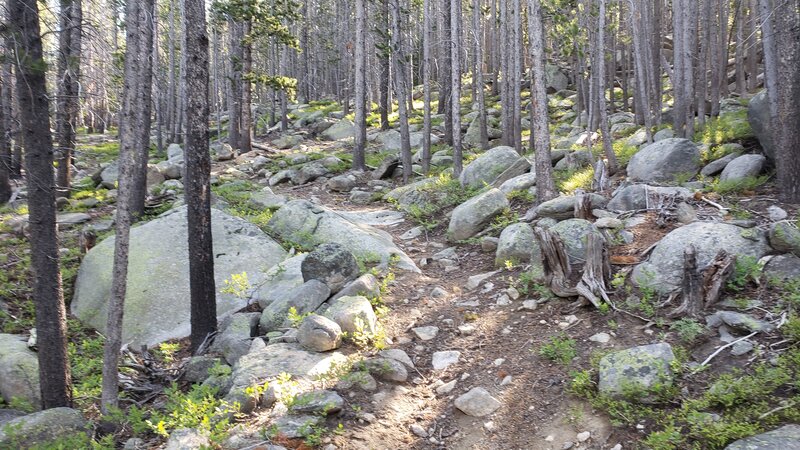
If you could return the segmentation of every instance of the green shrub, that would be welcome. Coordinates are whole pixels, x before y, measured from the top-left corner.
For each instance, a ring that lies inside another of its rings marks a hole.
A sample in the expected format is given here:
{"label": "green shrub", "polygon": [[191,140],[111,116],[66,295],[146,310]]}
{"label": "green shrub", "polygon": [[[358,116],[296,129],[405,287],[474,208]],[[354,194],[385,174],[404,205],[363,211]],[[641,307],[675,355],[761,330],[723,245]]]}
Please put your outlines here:
{"label": "green shrub", "polygon": [[753,131],[747,119],[747,110],[741,110],[714,117],[707,121],[704,126],[698,129],[695,138],[696,141],[711,145],[719,144],[741,140],[748,138],[753,137]]}
{"label": "green shrub", "polygon": [[576,341],[563,334],[552,338],[539,349],[539,354],[549,360],[562,364],[567,365],[577,356]]}

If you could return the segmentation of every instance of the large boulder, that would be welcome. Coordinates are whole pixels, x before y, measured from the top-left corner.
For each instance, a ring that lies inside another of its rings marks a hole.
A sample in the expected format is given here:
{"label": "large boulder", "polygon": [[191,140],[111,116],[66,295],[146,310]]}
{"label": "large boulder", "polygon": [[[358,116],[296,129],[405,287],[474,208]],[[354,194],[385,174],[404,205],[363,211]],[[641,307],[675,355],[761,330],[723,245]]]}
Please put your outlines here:
{"label": "large boulder", "polygon": [[676,138],[660,140],[647,146],[635,154],[631,159],[627,168],[628,175],[633,181],[658,182],[672,181],[679,175],[696,175],[700,169],[700,150],[691,140]]}
{"label": "large boulder", "polygon": [[418,268],[413,261],[393,243],[391,235],[374,227],[355,220],[352,216],[346,217],[330,209],[316,205],[304,200],[295,200],[288,203],[273,214],[267,226],[271,232],[285,241],[289,241],[306,247],[310,247],[329,242],[336,242],[354,254],[355,257],[367,262],[379,262],[387,265],[392,258],[396,258],[400,269],[418,272]]}
{"label": "large boulder", "polygon": [[[505,181],[527,172],[530,168],[530,163],[524,158],[519,155],[513,148],[506,146],[500,146],[491,149],[481,155],[465,167],[459,179],[462,186],[472,188],[480,188],[486,185],[494,185],[502,175],[504,179],[498,185]],[[506,173],[508,169],[512,169],[512,173]]]}
{"label": "large boulder", "polygon": [[[561,196],[550,200],[543,202],[535,208],[535,216],[542,218],[553,218],[559,220],[574,218],[574,213],[576,198],[575,196]],[[608,202],[606,198],[601,195],[593,193],[589,193],[590,201],[592,209],[597,209],[605,207]]]}
{"label": "large boulder", "polygon": [[800,426],[795,424],[787,424],[777,429],[738,440],[728,445],[724,450],[800,450]]}
{"label": "large boulder", "polygon": [[536,266],[541,266],[542,260],[541,249],[530,224],[522,222],[510,225],[503,230],[500,235],[497,249],[495,263],[497,267],[502,267],[509,261],[515,264],[527,263],[531,263]]}
{"label": "large boulder", "polygon": [[39,410],[41,403],[39,377],[39,368],[37,355],[27,347],[27,338],[22,336],[9,334],[0,334],[0,395],[7,404],[14,400],[21,400]]}
{"label": "large boulder", "polygon": [[301,267],[302,261],[307,257],[307,253],[303,253],[287,259],[270,268],[264,276],[264,280],[256,286],[250,297],[254,301],[258,303],[262,309],[267,307],[271,303],[284,297],[288,292],[304,283]]}
{"label": "large boulder", "polygon": [[675,358],[670,345],[666,343],[659,343],[630,348],[610,354],[602,358],[599,365],[599,381],[598,388],[600,393],[617,398],[625,398],[651,404],[656,399],[656,394],[665,394],[665,389],[670,387],[673,382],[673,375],[671,364]]}
{"label": "large boulder", "polygon": [[726,165],[720,176],[720,181],[727,181],[732,182],[739,181],[746,178],[758,176],[761,172],[767,159],[761,155],[749,154],[737,157]]}
{"label": "large boulder", "polygon": [[800,258],[790,254],[786,254],[784,255],[776,255],[771,258],[764,267],[764,273],[767,280],[776,280],[782,282],[788,281],[796,279],[800,279]]}
{"label": "large boulder", "polygon": [[312,279],[286,293],[278,299],[269,304],[262,312],[259,322],[259,327],[263,334],[272,331],[280,327],[287,325],[291,325],[288,319],[288,313],[293,307],[297,315],[302,315],[314,312],[327,300],[331,292],[328,286],[318,280]]}
{"label": "large boulder", "polygon": [[607,206],[607,210],[618,211],[627,211],[654,208],[659,204],[659,197],[673,196],[678,200],[687,200],[692,194],[688,189],[679,187],[669,187],[651,186],[644,184],[630,185],[616,191]]}
{"label": "large boulder", "polygon": [[[122,335],[124,342],[129,342],[135,347],[144,344],[151,346],[169,339],[181,338],[189,335],[190,325],[189,253],[186,223],[187,211],[185,206],[168,212],[149,222],[131,229],[127,288]],[[246,272],[248,284],[257,286],[266,281],[266,271],[285,259],[286,251],[254,224],[212,208],[212,228],[216,285],[220,288],[231,275]],[[81,265],[75,285],[75,293],[71,306],[72,313],[83,322],[101,331],[106,332],[107,306],[111,288],[114,245],[114,237],[109,237],[87,252]],[[217,314],[222,318],[246,306],[249,294],[239,296],[219,292],[217,296]]]}
{"label": "large boulder", "polygon": [[458,241],[467,239],[474,236],[487,226],[493,218],[500,214],[509,207],[509,203],[504,193],[496,188],[488,191],[473,198],[458,206],[453,210],[448,228],[448,238],[453,241]]}
{"label": "large boulder", "polygon": [[233,387],[247,387],[268,380],[273,379],[284,373],[291,375],[296,378],[309,380],[316,375],[320,375],[328,372],[334,364],[341,364],[348,359],[339,352],[330,352],[322,353],[304,350],[297,344],[278,343],[255,349],[241,358],[233,368]]}
{"label": "large boulder", "polygon": [[[401,136],[399,131],[395,130],[389,130],[378,133],[376,140],[388,151],[401,151]],[[410,148],[412,149],[421,148],[423,143],[424,133],[420,132],[409,132]],[[435,135],[431,135],[431,145],[435,145],[439,143],[439,137]]]}
{"label": "large boulder", "polygon": [[634,269],[633,278],[637,284],[650,287],[663,294],[668,294],[681,288],[683,281],[684,251],[689,244],[694,245],[697,255],[697,267],[704,267],[723,249],[740,257],[744,256],[758,259],[767,254],[770,250],[765,236],[755,229],[745,229],[732,225],[723,223],[695,222],[679,228],[669,233],[657,244],[648,261],[639,265]]}
{"label": "large boulder", "polygon": [[775,139],[774,130],[771,123],[769,108],[769,98],[765,89],[751,99],[748,105],[748,120],[752,130],[762,147],[767,157],[774,163],[777,151],[777,143]]}
{"label": "large boulder", "polygon": [[314,280],[319,280],[327,285],[332,293],[336,293],[348,283],[358,277],[359,273],[359,268],[358,263],[354,255],[344,247],[337,243],[327,243],[317,246],[305,259],[301,265],[301,270],[305,281]]}
{"label": "large boulder", "polygon": [[[477,117],[470,121],[465,134],[463,142],[467,147],[478,147],[481,145],[480,126],[480,119]],[[489,140],[498,138],[502,136],[502,130],[500,130],[491,126],[491,122],[487,120],[487,137]]]}
{"label": "large boulder", "polygon": [[302,142],[303,138],[301,135],[284,135],[279,138],[272,141],[272,144],[279,149],[289,149]]}
{"label": "large boulder", "polygon": [[[80,412],[74,409],[63,407],[58,407],[15,418],[5,423],[0,429],[0,448],[6,449],[50,448],[47,444],[72,438],[77,442],[88,442],[89,423]],[[81,439],[81,435],[88,436],[85,440]],[[51,447],[55,448],[65,448],[63,447]]]}
{"label": "large boulder", "polygon": [[406,185],[397,187],[384,195],[384,199],[395,204],[398,209],[408,212],[415,211],[421,211],[435,213],[440,209],[448,206],[446,193],[441,189],[437,189],[437,178],[427,178]]}
{"label": "large boulder", "polygon": [[790,252],[797,256],[800,256],[800,231],[795,224],[787,221],[781,221],[771,225],[769,232],[769,242],[773,249],[782,252]]}
{"label": "large boulder", "polygon": [[321,133],[321,135],[325,140],[336,141],[354,138],[355,132],[355,127],[352,121],[346,119],[342,119],[331,126]]}
{"label": "large boulder", "polygon": [[545,64],[545,85],[548,93],[553,93],[564,90],[568,87],[569,80],[567,76],[558,66],[550,64]]}
{"label": "large boulder", "polygon": [[360,296],[344,296],[331,301],[323,316],[330,319],[339,325],[344,332],[352,333],[363,331],[371,333],[376,331],[378,326],[378,320],[370,302],[367,298],[359,295]]}

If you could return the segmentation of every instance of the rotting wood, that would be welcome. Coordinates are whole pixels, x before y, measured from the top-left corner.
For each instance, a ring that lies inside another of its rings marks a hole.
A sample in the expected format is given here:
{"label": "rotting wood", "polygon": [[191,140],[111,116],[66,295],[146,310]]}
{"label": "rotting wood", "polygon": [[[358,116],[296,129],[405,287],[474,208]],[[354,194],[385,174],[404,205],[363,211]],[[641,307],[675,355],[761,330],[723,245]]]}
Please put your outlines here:
{"label": "rotting wood", "polygon": [[688,245],[684,252],[684,278],[682,292],[682,303],[670,313],[668,317],[676,317],[680,316],[697,318],[717,302],[722,288],[732,274],[736,259],[735,255],[728,254],[725,250],[720,250],[710,264],[699,270],[697,266],[697,254],[694,245]]}
{"label": "rotting wood", "polygon": [[605,244],[605,241],[602,237],[595,234],[589,234],[587,237],[586,261],[584,265],[583,273],[580,281],[575,288],[578,294],[585,298],[597,308],[601,307],[602,302],[614,306],[607,294],[608,289],[606,284],[611,272],[610,264]]}
{"label": "rotting wood", "polygon": [[571,297],[577,295],[577,292],[570,281],[570,277],[572,273],[569,258],[566,252],[563,242],[557,234],[543,228],[535,227],[534,232],[539,242],[542,252],[545,277],[546,283],[557,297]]}

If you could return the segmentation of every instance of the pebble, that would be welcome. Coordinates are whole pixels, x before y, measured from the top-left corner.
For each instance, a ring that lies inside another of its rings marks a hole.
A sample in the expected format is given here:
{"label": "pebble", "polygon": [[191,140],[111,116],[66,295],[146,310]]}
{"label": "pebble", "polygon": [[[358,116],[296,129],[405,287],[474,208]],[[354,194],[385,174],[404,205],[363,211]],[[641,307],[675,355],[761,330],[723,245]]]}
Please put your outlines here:
{"label": "pebble", "polygon": [[467,281],[466,288],[467,290],[471,290],[475,289],[483,283],[487,279],[493,276],[500,271],[492,271],[494,272],[489,272],[481,274],[474,275],[469,277]]}
{"label": "pebble", "polygon": [[458,397],[454,403],[457,409],[470,416],[477,417],[482,417],[491,414],[503,405],[496,399],[485,389],[481,387],[475,387],[466,393]]}
{"label": "pebble", "polygon": [[521,294],[516,288],[512,287],[511,287],[506,290],[506,294],[513,300],[518,300]]}
{"label": "pebble", "polygon": [[609,450],[622,450],[622,445],[618,443],[613,447]]}
{"label": "pebble", "polygon": [[547,435],[544,440],[548,442],[552,442],[555,439],[553,435]]}
{"label": "pebble", "polygon": [[510,375],[505,376],[499,385],[501,386],[505,386],[509,385],[513,381],[513,377]]}
{"label": "pebble", "polygon": [[435,389],[437,394],[441,395],[445,395],[448,394],[453,391],[458,381],[454,379],[447,383],[445,383]]}
{"label": "pebble", "polygon": [[466,324],[458,326],[459,333],[460,333],[464,335],[469,335],[473,333],[476,329],[477,328],[473,325],[469,324]]}
{"label": "pebble", "polygon": [[447,292],[443,287],[437,286],[431,291],[430,296],[436,298],[440,298],[445,297],[447,296]]}
{"label": "pebble", "polygon": [[770,220],[775,221],[779,221],[784,220],[788,217],[788,213],[783,209],[777,206],[773,205],[768,208],[767,210]]}
{"label": "pebble", "polygon": [[591,435],[591,433],[587,431],[583,431],[585,432],[578,433],[576,437],[579,442],[584,442],[590,439]]}
{"label": "pebble", "polygon": [[496,303],[497,306],[506,306],[511,304],[512,302],[511,298],[506,294],[502,294],[498,299]]}
{"label": "pebble", "polygon": [[564,443],[561,448],[563,449],[561,450],[568,450],[573,448],[575,444],[573,442],[567,441],[568,442],[564,442]]}
{"label": "pebble", "polygon": [[485,423],[484,422],[484,427],[487,431],[492,432],[496,431],[496,427],[493,421],[489,421]]}
{"label": "pebble", "polygon": [[439,332],[439,328],[434,326],[425,326],[421,327],[417,327],[412,329],[414,333],[420,340],[427,341],[434,339]]}
{"label": "pebble", "polygon": [[425,430],[426,429],[418,424],[412,424],[410,427],[411,432],[415,435],[419,437],[424,438],[428,437],[428,432]]}
{"label": "pebble", "polygon": [[493,363],[495,366],[499,366],[503,364],[505,361],[505,359],[503,358],[499,358],[495,360],[494,359]]}
{"label": "pebble", "polygon": [[607,343],[611,340],[611,336],[607,333],[603,332],[601,332],[589,337],[590,341],[599,343],[603,344]]}
{"label": "pebble", "polygon": [[524,310],[533,311],[537,309],[538,307],[538,302],[535,300],[525,300],[522,305],[522,309]]}

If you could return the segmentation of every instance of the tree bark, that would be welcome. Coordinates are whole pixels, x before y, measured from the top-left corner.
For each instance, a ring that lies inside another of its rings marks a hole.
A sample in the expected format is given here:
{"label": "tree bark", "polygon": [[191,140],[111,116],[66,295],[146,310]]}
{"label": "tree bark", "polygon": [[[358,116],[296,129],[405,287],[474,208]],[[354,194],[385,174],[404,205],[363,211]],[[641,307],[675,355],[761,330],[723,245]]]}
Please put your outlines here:
{"label": "tree bark", "polygon": [[542,202],[555,198],[557,194],[553,177],[550,150],[550,141],[547,110],[547,99],[545,83],[544,56],[544,33],[540,0],[527,0],[530,9],[529,18],[529,31],[531,51],[532,71],[531,119],[532,129],[532,136],[535,152],[535,162],[534,169],[537,180],[537,201]]}
{"label": "tree bark", "polygon": [[596,59],[595,63],[599,67],[597,72],[598,78],[597,82],[599,90],[598,95],[598,106],[603,145],[604,152],[607,160],[609,175],[613,175],[618,169],[618,165],[612,145],[604,88],[605,84],[605,69],[606,65],[605,58],[605,34],[606,0],[599,0],[598,27],[596,49]]}
{"label": "tree bark", "polygon": [[412,154],[411,154],[407,107],[406,103],[407,93],[405,62],[405,56],[403,48],[402,35],[402,18],[405,14],[401,9],[400,0],[391,0],[390,4],[392,19],[392,51],[395,73],[394,80],[396,97],[398,100],[398,106],[399,124],[401,140],[401,161],[403,168],[403,179],[404,183],[408,182],[412,174]]}
{"label": "tree bark", "polygon": [[355,170],[366,170],[366,165],[365,159],[366,137],[366,50],[365,46],[366,22],[366,14],[364,0],[355,0],[356,27],[355,52],[355,135],[353,153],[352,168]]}
{"label": "tree bark", "polygon": [[187,91],[194,93],[187,98],[185,115],[187,124],[186,145],[186,164],[185,197],[187,206],[191,312],[191,348],[194,352],[217,329],[216,290],[214,275],[214,258],[212,242],[211,214],[210,199],[211,195],[210,182],[211,161],[209,149],[209,131],[208,127],[209,107],[208,91],[209,83],[209,42],[206,29],[205,0],[184,0],[185,14],[185,83]]}
{"label": "tree bark", "polygon": [[231,95],[229,103],[228,143],[230,144],[234,151],[239,151],[241,144],[240,130],[241,128],[240,122],[242,113],[241,96],[242,76],[241,70],[242,56],[242,49],[240,25],[232,19],[228,21],[229,35],[229,41],[230,67],[231,75],[230,79],[231,87]]}
{"label": "tree bark", "polygon": [[476,87],[475,92],[477,99],[480,140],[480,149],[488,149],[488,129],[484,90],[483,65],[483,53],[481,21],[481,4],[480,0],[473,0],[473,32],[475,36],[475,54],[476,62],[475,79]]}
{"label": "tree bark", "polygon": [[132,216],[137,218],[143,215],[145,209],[147,166],[149,158],[151,117],[152,75],[153,20],[155,9],[155,0],[142,0],[138,10],[139,17],[134,30],[135,37],[131,36],[131,30],[126,31],[127,38],[126,42],[135,42],[135,48],[138,53],[134,56],[137,66],[132,68],[131,74],[136,83],[136,116],[134,126],[130,131],[134,137],[133,145],[135,150],[135,165],[133,173],[132,194],[130,207]]}
{"label": "tree bark", "polygon": [[459,177],[463,169],[462,141],[460,103],[461,91],[461,42],[462,38],[461,33],[461,0],[452,0],[450,9],[451,17],[451,37],[450,41],[452,60],[451,79],[452,133],[453,151],[454,169],[453,174],[455,178]]}
{"label": "tree bark", "polygon": [[50,132],[49,99],[46,87],[46,66],[43,54],[37,0],[9,0],[10,17],[9,26],[14,36],[15,50],[17,95],[20,105],[19,118],[22,137],[24,142],[27,174],[31,260],[33,275],[33,296],[35,307],[35,323],[38,334],[39,381],[43,408],[68,407],[72,405],[70,370],[67,353],[66,326],[66,315],[59,266],[59,249],[57,232],[53,164],[53,146]]}
{"label": "tree bark", "polygon": [[780,196],[783,201],[793,203],[800,203],[800,119],[800,50],[800,0],[786,0],[776,7],[776,30],[780,30],[776,36],[776,45],[778,49],[778,60],[781,64],[777,69],[778,93],[777,124],[780,131],[777,152],[778,181],[780,189]]}
{"label": "tree bark", "polygon": [[422,167],[423,173],[427,174],[430,170],[431,154],[431,71],[432,62],[431,53],[432,38],[433,34],[431,24],[432,9],[431,0],[424,0],[423,7],[423,91],[424,98],[423,117],[423,134]]}
{"label": "tree bark", "polygon": [[[241,24],[241,35],[243,42],[241,44],[242,69],[241,90],[242,95],[241,108],[240,133],[240,152],[245,153],[252,151],[253,120],[252,117],[252,83],[246,78],[252,70],[252,44],[248,41],[251,28],[251,24],[249,20]],[[184,103],[188,103],[187,99]]]}
{"label": "tree bark", "polygon": [[77,125],[81,48],[81,23],[82,19],[81,0],[60,0],[60,22],[58,68],[58,89],[56,123],[57,143],[58,147],[56,152],[57,172],[56,182],[58,194],[69,198],[70,190],[72,161],[75,148],[75,137]]}

